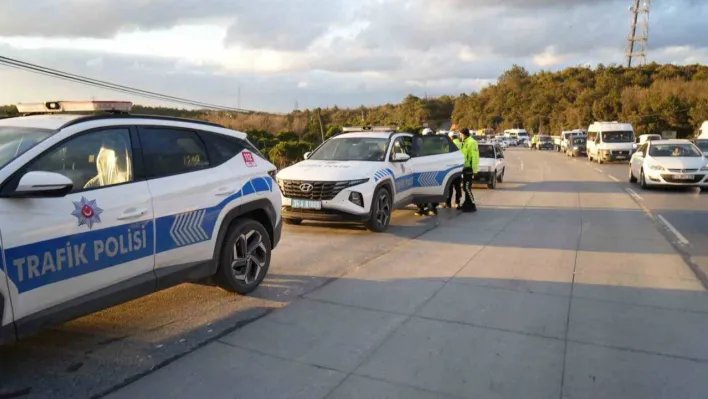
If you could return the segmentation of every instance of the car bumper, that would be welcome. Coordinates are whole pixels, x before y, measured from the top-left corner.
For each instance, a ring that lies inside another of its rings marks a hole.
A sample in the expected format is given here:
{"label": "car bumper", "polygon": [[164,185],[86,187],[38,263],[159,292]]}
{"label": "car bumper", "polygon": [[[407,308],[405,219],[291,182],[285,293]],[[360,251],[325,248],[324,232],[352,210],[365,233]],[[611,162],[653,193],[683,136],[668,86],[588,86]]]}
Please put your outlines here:
{"label": "car bumper", "polygon": [[[368,219],[372,200],[376,186],[372,185],[362,185],[343,190],[330,200],[321,200],[321,209],[304,209],[293,207],[293,203],[297,198],[282,197],[282,216],[286,218],[293,219],[328,221],[351,221],[364,220]],[[360,193],[363,199],[363,207],[356,204],[349,199],[352,192],[356,192]]]}
{"label": "car bumper", "polygon": [[490,182],[492,178],[493,172],[487,171],[478,171],[474,176],[473,182],[481,182],[486,183]]}
{"label": "car bumper", "polygon": [[659,171],[645,171],[645,180],[647,185],[687,187],[708,187],[708,172],[703,172],[684,174],[692,177],[689,179],[678,179],[675,177],[682,174],[676,173],[670,173]]}
{"label": "car bumper", "polygon": [[628,162],[632,155],[632,151],[628,151],[623,153],[605,153],[607,152],[600,153],[600,159],[605,162]]}
{"label": "car bumper", "polygon": [[544,150],[551,150],[555,147],[554,146],[553,144],[540,144],[536,147],[539,149]]}
{"label": "car bumper", "polygon": [[571,151],[572,154],[576,156],[586,156],[587,154],[587,153],[585,149],[579,150],[575,150],[575,149]]}
{"label": "car bumper", "polygon": [[332,209],[328,209],[324,208],[319,210],[293,208],[289,206],[284,206],[282,210],[282,216],[287,219],[298,219],[307,220],[340,222],[344,221],[348,221],[352,222],[357,221],[363,221],[368,220],[369,216],[368,212],[364,214],[354,214]]}

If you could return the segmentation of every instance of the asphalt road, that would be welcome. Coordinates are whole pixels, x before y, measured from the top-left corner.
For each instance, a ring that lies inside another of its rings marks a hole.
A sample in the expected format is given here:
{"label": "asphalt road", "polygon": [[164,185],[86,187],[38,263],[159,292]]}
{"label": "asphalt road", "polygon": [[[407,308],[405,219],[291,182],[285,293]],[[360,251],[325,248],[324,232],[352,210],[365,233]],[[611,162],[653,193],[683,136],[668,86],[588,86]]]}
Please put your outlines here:
{"label": "asphalt road", "polygon": [[[669,239],[684,256],[704,273],[708,275],[708,193],[702,193],[696,188],[653,188],[646,190],[628,181],[628,163],[597,164],[582,158],[572,160],[585,165],[600,176],[618,184],[625,190],[646,210],[661,224]],[[560,154],[555,153],[558,157],[564,157]]]}
{"label": "asphalt road", "polygon": [[[274,254],[269,275],[262,287],[249,297],[235,297],[212,287],[187,284],[70,322],[13,345],[0,348],[0,397],[53,398],[85,398],[100,397],[149,383],[150,379],[187,360],[190,352],[200,353],[245,328],[269,319],[273,310],[307,298],[339,303],[338,292],[327,289],[376,264],[379,273],[403,258],[410,262],[435,262],[433,257],[415,253],[418,244],[430,251],[446,245],[468,246],[470,232],[480,233],[487,238],[474,237],[475,250],[482,254],[479,264],[468,266],[471,279],[463,284],[511,289],[508,298],[496,296],[495,303],[508,303],[514,289],[582,297],[574,306],[591,308],[590,298],[631,303],[651,308],[688,309],[704,316],[708,306],[695,305],[691,292],[703,291],[687,264],[672,261],[660,268],[650,262],[663,257],[677,257],[668,241],[697,258],[705,256],[708,196],[690,192],[659,191],[643,192],[626,182],[626,165],[593,165],[584,160],[572,160],[552,152],[532,152],[520,148],[507,150],[507,179],[497,190],[475,189],[481,212],[471,216],[445,210],[438,218],[414,217],[411,211],[398,211],[387,234],[374,234],[352,226],[307,225],[285,228],[282,242]],[[623,337],[600,350],[584,347],[599,337],[567,330],[574,325],[570,309],[560,311],[560,322],[547,332],[545,324],[540,335],[565,337],[563,371],[549,383],[563,387],[568,372],[568,384],[587,384],[564,369],[568,356],[584,354],[594,359],[579,368],[599,366],[593,371],[608,376],[640,360],[603,353],[611,347],[632,346],[631,338],[638,340],[633,351],[706,363],[703,348],[691,355],[691,336],[679,329],[680,319],[659,318],[657,323],[674,324],[676,345],[664,351],[650,346],[652,342],[641,342],[642,329],[617,331]],[[359,291],[352,293],[348,305],[377,298],[372,287],[354,285]],[[690,242],[685,244],[654,219],[661,215]],[[684,289],[688,296],[670,295],[667,284]],[[387,300],[366,304],[367,309],[398,304]],[[602,311],[595,315],[605,330],[613,330],[612,320],[600,320]],[[454,273],[449,265],[435,264],[439,274]],[[409,268],[410,279],[431,277]],[[619,264],[640,265],[616,273]],[[514,316],[534,315],[535,308],[529,308]],[[450,225],[457,226],[452,235],[441,233]],[[541,267],[535,271],[520,269],[521,265]],[[399,366],[386,367],[381,364],[384,375]],[[179,387],[180,378],[167,375]],[[468,396],[462,391],[448,393],[462,397]],[[632,196],[626,189],[633,188],[640,196]],[[474,297],[462,302],[469,309]],[[499,274],[508,273],[515,278],[500,278]],[[571,338],[582,344],[568,346]],[[516,327],[494,326],[505,331]],[[150,391],[153,397],[161,397],[160,392]],[[342,293],[353,286],[341,285]],[[606,392],[595,397],[614,397]],[[664,324],[648,326],[660,330]],[[543,311],[537,321],[545,322]],[[412,292],[419,292],[420,281]],[[269,350],[255,346],[254,351]]]}

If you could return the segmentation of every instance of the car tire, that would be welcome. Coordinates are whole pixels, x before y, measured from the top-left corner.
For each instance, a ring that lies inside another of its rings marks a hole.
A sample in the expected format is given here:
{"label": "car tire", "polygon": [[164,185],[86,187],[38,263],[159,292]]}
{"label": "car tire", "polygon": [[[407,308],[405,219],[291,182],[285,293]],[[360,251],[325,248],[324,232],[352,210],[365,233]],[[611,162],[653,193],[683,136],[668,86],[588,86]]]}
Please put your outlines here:
{"label": "car tire", "polygon": [[637,179],[633,174],[631,166],[630,165],[629,172],[629,182],[632,183],[636,183],[637,181]]}
{"label": "car tire", "polygon": [[699,192],[704,193],[708,192],[708,187],[699,187]]}
{"label": "car tire", "polygon": [[501,173],[498,177],[498,183],[503,183],[505,171],[505,168],[503,168]]}
{"label": "car tire", "polygon": [[640,187],[643,189],[648,189],[648,186],[646,182],[645,175],[642,168],[642,170],[640,172]]}
{"label": "car tire", "polygon": [[392,202],[391,195],[388,189],[384,187],[379,187],[375,192],[373,197],[369,219],[366,223],[367,229],[373,232],[384,232],[387,228],[390,222],[392,210]]}
{"label": "car tire", "polygon": [[498,176],[495,170],[494,175],[494,176],[487,185],[489,189],[496,189],[497,186]]}
{"label": "car tire", "polygon": [[303,221],[303,219],[295,218],[283,218],[283,220],[284,224],[289,225],[300,225]]}
{"label": "car tire", "polygon": [[214,279],[218,286],[225,290],[242,295],[248,294],[258,287],[267,273],[270,264],[272,247],[269,235],[263,225],[257,221],[250,219],[238,219],[229,229],[223,242],[218,261],[218,268]]}

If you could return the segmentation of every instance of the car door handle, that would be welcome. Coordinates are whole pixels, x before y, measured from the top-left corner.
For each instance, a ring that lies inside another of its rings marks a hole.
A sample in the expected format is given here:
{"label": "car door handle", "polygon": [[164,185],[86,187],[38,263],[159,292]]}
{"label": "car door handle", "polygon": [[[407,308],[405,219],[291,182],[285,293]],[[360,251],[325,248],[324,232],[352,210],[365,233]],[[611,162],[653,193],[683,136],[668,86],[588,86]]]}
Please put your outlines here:
{"label": "car door handle", "polygon": [[222,187],[218,189],[217,190],[215,193],[216,196],[223,196],[232,194],[236,191],[234,188],[226,187]]}
{"label": "car door handle", "polygon": [[130,208],[126,210],[116,219],[120,220],[129,219],[139,217],[147,213],[148,210],[145,208]]}

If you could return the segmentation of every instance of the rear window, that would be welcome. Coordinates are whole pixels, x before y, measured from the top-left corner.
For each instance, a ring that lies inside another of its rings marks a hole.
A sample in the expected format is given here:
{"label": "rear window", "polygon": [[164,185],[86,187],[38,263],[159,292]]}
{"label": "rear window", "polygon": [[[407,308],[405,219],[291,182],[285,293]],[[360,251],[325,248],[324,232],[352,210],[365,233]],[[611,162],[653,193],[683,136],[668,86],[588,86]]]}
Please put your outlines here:
{"label": "rear window", "polygon": [[19,127],[0,126],[0,169],[27,151],[57,132],[53,130]]}
{"label": "rear window", "polygon": [[494,149],[492,145],[479,145],[479,148],[480,158],[495,158],[495,154]]}

